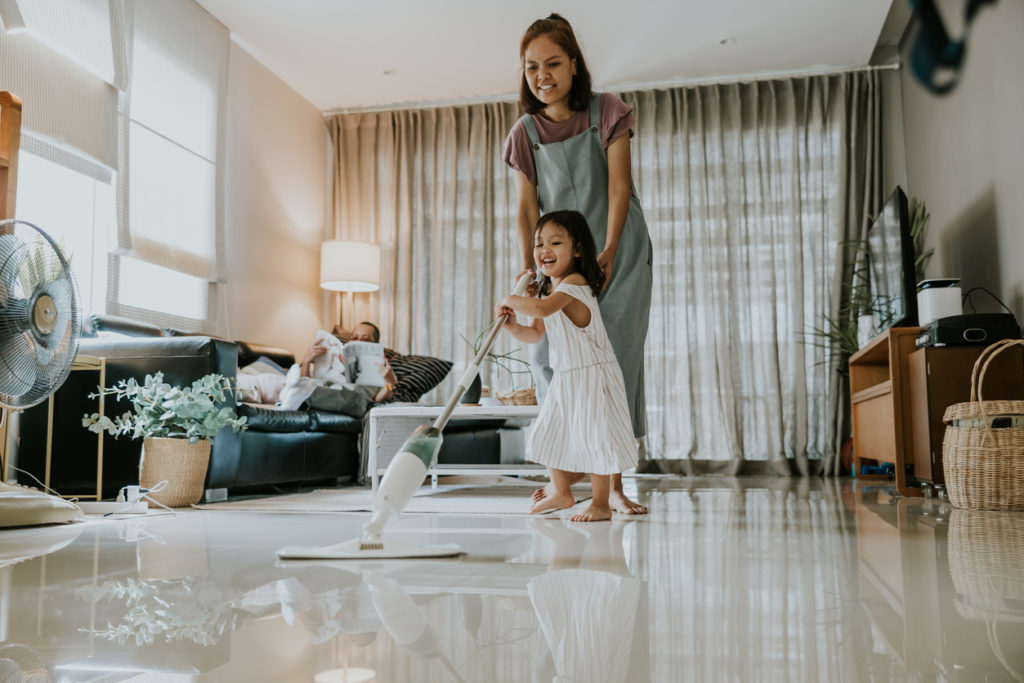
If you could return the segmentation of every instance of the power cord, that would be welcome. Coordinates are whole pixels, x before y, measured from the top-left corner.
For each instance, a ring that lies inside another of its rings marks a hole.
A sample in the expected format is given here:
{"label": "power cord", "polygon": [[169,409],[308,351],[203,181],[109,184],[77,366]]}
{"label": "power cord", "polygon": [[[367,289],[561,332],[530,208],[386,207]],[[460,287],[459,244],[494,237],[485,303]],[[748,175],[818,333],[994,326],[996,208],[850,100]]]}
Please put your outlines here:
{"label": "power cord", "polygon": [[107,517],[117,514],[122,514],[129,511],[132,507],[141,502],[146,502],[157,506],[173,515],[175,514],[173,509],[156,500],[149,495],[151,493],[157,493],[165,489],[169,484],[169,480],[162,480],[150,489],[132,485],[122,487],[119,492],[115,502],[125,503],[125,507],[121,509],[108,512],[102,516]]}
{"label": "power cord", "polygon": [[[44,492],[57,497],[61,497],[59,493],[44,484],[30,472],[19,468],[13,465],[8,466],[17,473],[26,475],[34,481]],[[19,482],[19,485],[26,488],[30,488]]]}
{"label": "power cord", "polygon": [[986,293],[1002,306],[1007,312],[1013,315],[1013,311],[1000,299],[992,292],[983,286],[975,286],[962,295],[962,302],[970,307],[971,313],[977,313],[976,309],[971,298],[971,294],[976,291],[980,290]]}

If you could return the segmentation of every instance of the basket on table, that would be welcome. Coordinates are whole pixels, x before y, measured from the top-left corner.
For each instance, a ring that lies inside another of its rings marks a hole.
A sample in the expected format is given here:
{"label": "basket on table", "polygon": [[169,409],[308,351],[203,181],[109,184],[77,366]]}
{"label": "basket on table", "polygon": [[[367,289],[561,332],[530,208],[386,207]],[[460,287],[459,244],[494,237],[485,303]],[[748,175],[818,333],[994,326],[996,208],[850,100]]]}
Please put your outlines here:
{"label": "basket on table", "polygon": [[947,425],[943,445],[943,465],[948,496],[953,506],[962,509],[1010,510],[1024,511],[1024,400],[983,401],[983,384],[985,373],[992,360],[1003,351],[1014,346],[1024,346],[1024,340],[1009,340],[999,341],[985,349],[976,361],[972,373],[970,402],[950,405],[944,413],[943,421]]}
{"label": "basket on table", "polygon": [[496,393],[496,397],[503,405],[516,406],[537,405],[536,392],[535,388],[531,387],[530,388],[518,389]]}

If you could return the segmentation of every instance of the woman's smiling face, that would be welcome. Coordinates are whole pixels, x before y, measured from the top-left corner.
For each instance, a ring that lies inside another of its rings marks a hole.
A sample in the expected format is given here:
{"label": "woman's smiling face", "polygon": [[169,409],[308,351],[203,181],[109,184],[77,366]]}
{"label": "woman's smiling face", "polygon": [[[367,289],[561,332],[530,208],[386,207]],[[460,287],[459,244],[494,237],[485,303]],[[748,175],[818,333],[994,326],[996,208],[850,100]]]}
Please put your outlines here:
{"label": "woman's smiling face", "polygon": [[524,76],[531,92],[546,108],[569,98],[576,64],[568,56],[564,49],[546,34],[542,34],[531,41],[524,52],[523,62]]}

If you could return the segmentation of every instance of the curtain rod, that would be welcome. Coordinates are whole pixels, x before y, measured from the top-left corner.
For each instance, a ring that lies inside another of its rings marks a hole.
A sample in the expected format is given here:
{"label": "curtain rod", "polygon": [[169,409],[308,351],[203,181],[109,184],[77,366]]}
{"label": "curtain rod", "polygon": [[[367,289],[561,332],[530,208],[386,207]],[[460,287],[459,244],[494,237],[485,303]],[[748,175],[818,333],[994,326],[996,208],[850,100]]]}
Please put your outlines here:
{"label": "curtain rod", "polygon": [[[897,70],[901,68],[901,62],[836,69],[826,69],[750,74],[723,78],[685,79],[674,81],[643,82],[629,83],[597,89],[602,92],[631,92],[641,90],[665,89],[683,87],[693,87],[775,80],[863,72]],[[518,102],[518,93],[505,93],[485,96],[399,103],[388,105],[376,105],[345,107],[332,109],[321,112],[324,118],[340,115],[359,113],[376,113],[417,109],[430,109],[450,106],[454,107],[502,102]]]}

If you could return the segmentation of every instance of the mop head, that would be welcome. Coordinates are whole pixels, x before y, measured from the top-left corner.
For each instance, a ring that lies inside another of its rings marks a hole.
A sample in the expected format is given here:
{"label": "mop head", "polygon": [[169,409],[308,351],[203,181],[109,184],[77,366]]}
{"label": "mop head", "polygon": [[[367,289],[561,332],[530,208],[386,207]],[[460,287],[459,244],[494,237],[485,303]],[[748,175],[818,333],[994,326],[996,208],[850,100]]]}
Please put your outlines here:
{"label": "mop head", "polygon": [[319,546],[291,546],[278,550],[277,557],[283,560],[318,559],[343,560],[452,557],[461,554],[459,546],[455,544],[429,545],[415,545],[384,538],[380,543],[367,548],[359,539],[353,539],[342,543]]}

